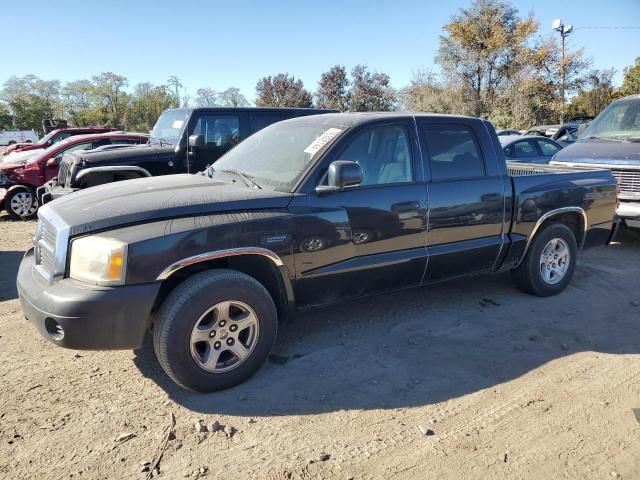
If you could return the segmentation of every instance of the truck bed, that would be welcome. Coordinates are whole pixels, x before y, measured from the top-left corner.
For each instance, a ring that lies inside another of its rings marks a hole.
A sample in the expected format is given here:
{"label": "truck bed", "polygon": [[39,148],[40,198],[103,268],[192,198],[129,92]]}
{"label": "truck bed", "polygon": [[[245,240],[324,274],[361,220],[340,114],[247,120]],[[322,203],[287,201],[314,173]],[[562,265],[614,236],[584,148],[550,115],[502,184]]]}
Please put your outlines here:
{"label": "truck bed", "polygon": [[509,235],[511,246],[506,262],[520,259],[527,240],[535,230],[536,224],[548,214],[555,211],[562,211],[571,216],[581,234],[577,238],[579,246],[584,243],[589,229],[601,230],[604,237],[611,230],[612,214],[616,207],[616,182],[610,170],[599,168],[588,168],[552,165],[532,164],[524,164],[516,162],[507,162],[507,169],[512,185],[511,220]]}

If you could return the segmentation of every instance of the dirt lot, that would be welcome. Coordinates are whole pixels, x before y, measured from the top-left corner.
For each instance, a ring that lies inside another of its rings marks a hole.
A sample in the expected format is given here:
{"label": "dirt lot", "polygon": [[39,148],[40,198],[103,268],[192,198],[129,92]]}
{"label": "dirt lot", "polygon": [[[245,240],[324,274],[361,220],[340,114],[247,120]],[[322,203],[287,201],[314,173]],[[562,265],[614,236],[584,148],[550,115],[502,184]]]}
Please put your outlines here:
{"label": "dirt lot", "polygon": [[[589,250],[581,259],[572,284],[563,294],[546,300],[522,294],[511,285],[508,275],[478,277],[329,308],[301,316],[297,322],[282,329],[274,356],[250,382],[225,392],[200,396],[179,390],[159,371],[149,345],[137,352],[78,352],[60,349],[43,340],[21,314],[14,281],[18,263],[33,234],[35,222],[12,222],[2,215],[0,229],[0,479],[145,478],[142,462],[153,460],[172,412],[177,425],[160,464],[160,478],[206,477],[223,479],[382,478],[640,478],[640,233],[623,230],[616,245]],[[238,431],[229,438],[222,432],[196,432],[195,421],[232,426]],[[117,440],[122,434],[135,434],[131,439]]]}

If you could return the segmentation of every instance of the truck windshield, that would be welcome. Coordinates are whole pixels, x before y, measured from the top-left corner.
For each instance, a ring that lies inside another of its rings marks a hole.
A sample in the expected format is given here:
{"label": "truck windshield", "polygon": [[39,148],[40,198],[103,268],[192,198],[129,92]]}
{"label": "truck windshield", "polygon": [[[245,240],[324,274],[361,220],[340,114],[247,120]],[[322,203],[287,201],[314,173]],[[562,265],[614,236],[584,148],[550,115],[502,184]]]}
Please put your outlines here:
{"label": "truck windshield", "polygon": [[58,134],[58,130],[53,130],[40,139],[37,143],[39,145],[45,145],[57,132]]}
{"label": "truck windshield", "polygon": [[599,138],[637,141],[640,137],[640,99],[631,99],[612,103],[599,115],[585,131],[582,138]]}
{"label": "truck windshield", "polygon": [[213,167],[215,172],[232,172],[244,175],[261,187],[281,191],[290,192],[309,166],[317,153],[324,147],[335,140],[346,128],[341,125],[333,125],[320,121],[313,122],[306,119],[296,119],[273,124],[254,134],[238,145],[218,160]]}
{"label": "truck windshield", "polygon": [[148,144],[167,144],[176,145],[188,118],[188,112],[184,110],[169,110],[161,114],[156,123],[150,135]]}

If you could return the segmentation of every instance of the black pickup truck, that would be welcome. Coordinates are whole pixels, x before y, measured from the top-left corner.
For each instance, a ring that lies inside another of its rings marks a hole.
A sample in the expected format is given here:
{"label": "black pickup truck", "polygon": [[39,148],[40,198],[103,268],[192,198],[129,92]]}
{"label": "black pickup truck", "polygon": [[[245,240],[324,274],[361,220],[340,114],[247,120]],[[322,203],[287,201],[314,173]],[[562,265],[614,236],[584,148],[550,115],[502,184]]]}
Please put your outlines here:
{"label": "black pickup truck", "polygon": [[40,205],[81,189],[112,182],[143,177],[182,173],[194,173],[202,170],[214,162],[230,149],[248,136],[277,121],[303,116],[335,112],[331,110],[300,108],[181,108],[166,110],[158,119],[150,135],[149,142],[141,148],[131,148],[99,152],[92,151],[71,153],[65,155],[59,165],[58,176],[39,188],[36,193]]}
{"label": "black pickup truck", "polygon": [[181,175],[139,179],[95,187],[55,201],[40,209],[34,248],[27,252],[20,266],[17,284],[23,311],[44,337],[60,346],[77,349],[127,349],[139,347],[150,329],[158,359],[167,374],[182,387],[197,391],[215,391],[243,382],[260,367],[273,345],[279,322],[291,317],[294,312],[347,299],[432,283],[469,274],[512,270],[515,284],[527,293],[544,296],[560,293],[571,279],[581,247],[609,243],[615,230],[616,182],[610,171],[524,165],[507,166],[494,129],[487,121],[459,116],[395,114],[329,114],[292,119],[272,125],[248,138],[199,175]]}

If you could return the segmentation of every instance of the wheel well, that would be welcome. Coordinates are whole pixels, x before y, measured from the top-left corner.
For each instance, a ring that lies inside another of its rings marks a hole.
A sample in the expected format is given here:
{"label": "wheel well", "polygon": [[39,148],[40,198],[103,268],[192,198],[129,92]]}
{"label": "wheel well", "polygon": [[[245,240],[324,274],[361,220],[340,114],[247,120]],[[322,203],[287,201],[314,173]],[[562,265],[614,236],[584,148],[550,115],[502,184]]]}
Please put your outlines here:
{"label": "wheel well", "polygon": [[279,271],[272,261],[261,255],[236,255],[214,260],[201,262],[182,268],[163,281],[153,306],[151,318],[155,312],[166,298],[178,285],[191,276],[201,272],[219,268],[229,269],[241,272],[253,278],[263,285],[273,299],[280,321],[289,319],[291,311],[286,287]]}
{"label": "wheel well", "polygon": [[568,227],[574,234],[579,249],[584,240],[585,232],[585,225],[583,225],[584,221],[583,217],[577,212],[563,212],[553,216],[544,221],[539,230],[551,223],[559,223]]}

